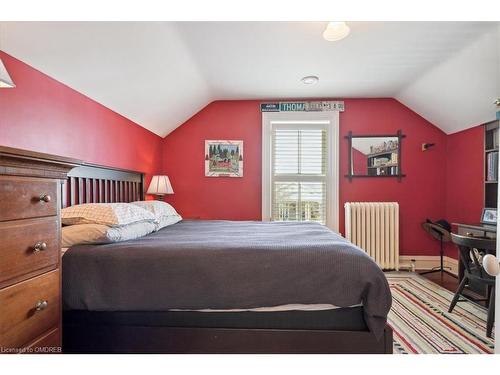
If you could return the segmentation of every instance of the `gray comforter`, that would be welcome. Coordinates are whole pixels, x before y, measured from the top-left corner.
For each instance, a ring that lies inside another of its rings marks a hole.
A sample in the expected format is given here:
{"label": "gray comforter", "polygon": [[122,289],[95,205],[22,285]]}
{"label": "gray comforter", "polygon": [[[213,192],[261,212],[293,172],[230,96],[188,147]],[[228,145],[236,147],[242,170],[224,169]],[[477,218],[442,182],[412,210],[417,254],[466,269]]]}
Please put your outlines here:
{"label": "gray comforter", "polygon": [[313,223],[248,222],[226,221],[183,221],[136,240],[106,245],[81,245],[69,249],[63,257],[63,300],[65,309],[97,311],[164,311],[170,309],[221,309],[266,307],[293,303],[308,304],[331,304],[342,307],[363,303],[367,325],[377,336],[381,335],[391,303],[391,294],[385,276],[376,263],[360,249],[323,226]]}

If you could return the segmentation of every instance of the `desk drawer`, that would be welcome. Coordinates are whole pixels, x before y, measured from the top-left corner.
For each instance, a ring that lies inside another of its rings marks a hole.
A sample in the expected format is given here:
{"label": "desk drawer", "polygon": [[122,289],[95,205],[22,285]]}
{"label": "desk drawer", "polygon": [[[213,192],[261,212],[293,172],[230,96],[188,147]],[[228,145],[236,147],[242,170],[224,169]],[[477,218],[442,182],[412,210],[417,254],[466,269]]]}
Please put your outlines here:
{"label": "desk drawer", "polygon": [[59,261],[59,228],[60,226],[58,217],[54,216],[52,217],[4,222],[0,222],[0,287],[6,286],[12,281],[18,280],[24,275],[28,278],[48,270],[51,268],[56,268]]}
{"label": "desk drawer", "polygon": [[483,231],[471,228],[464,227],[458,226],[458,233],[459,235],[475,237],[484,237],[494,239],[496,238],[496,233],[487,231]]}
{"label": "desk drawer", "polygon": [[0,290],[0,347],[7,348],[21,348],[52,328],[56,328],[59,324],[60,316],[60,285],[59,270],[56,270]]}
{"label": "desk drawer", "polygon": [[0,176],[0,221],[4,221],[29,218],[57,215],[58,188],[59,184],[58,180],[36,178],[22,177]]}

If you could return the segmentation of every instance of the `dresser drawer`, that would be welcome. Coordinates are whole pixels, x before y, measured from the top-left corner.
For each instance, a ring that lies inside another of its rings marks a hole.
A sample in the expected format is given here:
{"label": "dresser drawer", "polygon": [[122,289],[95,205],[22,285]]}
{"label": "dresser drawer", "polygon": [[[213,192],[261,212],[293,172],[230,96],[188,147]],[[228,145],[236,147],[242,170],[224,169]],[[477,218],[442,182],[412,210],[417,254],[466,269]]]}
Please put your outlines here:
{"label": "dresser drawer", "polygon": [[59,270],[56,270],[0,290],[0,347],[7,348],[21,348],[27,345],[41,335],[53,328],[58,327],[60,318],[60,285]]}
{"label": "dresser drawer", "polygon": [[27,278],[56,267],[59,261],[60,244],[59,235],[60,225],[58,217],[54,216],[52,217],[12,221],[6,222],[0,222],[0,287],[7,285],[11,281],[17,281],[22,277]]}
{"label": "dresser drawer", "polygon": [[44,334],[33,342],[29,344],[25,349],[24,347],[23,353],[30,354],[56,354],[62,352],[61,341],[61,331],[57,328]]}
{"label": "dresser drawer", "polygon": [[53,179],[47,179],[23,177],[0,176],[0,221],[57,215],[57,202],[59,182]]}

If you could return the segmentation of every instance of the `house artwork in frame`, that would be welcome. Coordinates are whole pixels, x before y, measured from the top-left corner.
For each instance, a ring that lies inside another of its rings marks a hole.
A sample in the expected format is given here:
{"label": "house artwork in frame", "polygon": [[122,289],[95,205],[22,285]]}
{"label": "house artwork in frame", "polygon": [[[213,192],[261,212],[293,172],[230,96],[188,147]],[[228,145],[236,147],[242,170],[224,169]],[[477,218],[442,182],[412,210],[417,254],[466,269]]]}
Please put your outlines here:
{"label": "house artwork in frame", "polygon": [[239,140],[205,140],[205,176],[210,177],[243,177],[243,141]]}

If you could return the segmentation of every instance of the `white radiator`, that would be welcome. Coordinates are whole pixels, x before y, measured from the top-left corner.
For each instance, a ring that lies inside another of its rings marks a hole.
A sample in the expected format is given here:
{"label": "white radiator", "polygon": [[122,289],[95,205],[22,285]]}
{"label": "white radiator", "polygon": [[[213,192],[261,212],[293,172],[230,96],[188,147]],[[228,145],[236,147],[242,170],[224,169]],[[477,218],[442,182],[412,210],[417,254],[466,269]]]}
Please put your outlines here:
{"label": "white radiator", "polygon": [[362,249],[377,262],[382,269],[399,270],[399,205],[395,202],[349,202],[345,204],[345,218],[346,238],[353,243]]}

